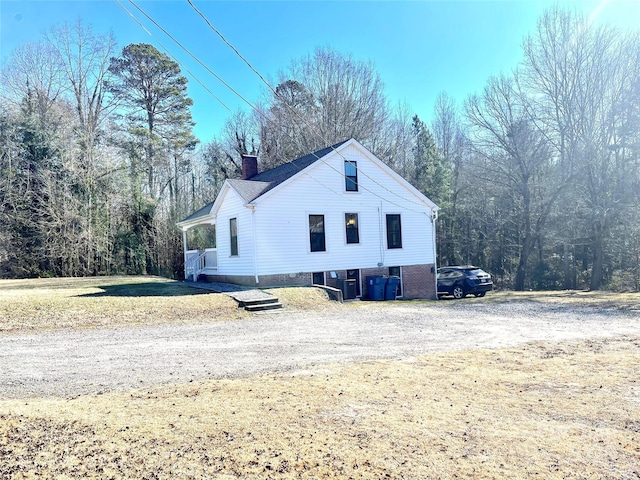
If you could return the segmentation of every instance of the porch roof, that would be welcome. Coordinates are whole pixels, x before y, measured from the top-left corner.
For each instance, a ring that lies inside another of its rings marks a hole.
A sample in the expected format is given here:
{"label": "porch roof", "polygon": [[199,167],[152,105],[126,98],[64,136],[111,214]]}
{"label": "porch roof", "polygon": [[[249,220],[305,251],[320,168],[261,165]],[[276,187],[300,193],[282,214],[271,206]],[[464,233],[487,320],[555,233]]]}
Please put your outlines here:
{"label": "porch roof", "polygon": [[190,223],[201,218],[207,217],[210,213],[213,206],[214,202],[210,202],[179,222],[178,225],[187,224],[185,223]]}

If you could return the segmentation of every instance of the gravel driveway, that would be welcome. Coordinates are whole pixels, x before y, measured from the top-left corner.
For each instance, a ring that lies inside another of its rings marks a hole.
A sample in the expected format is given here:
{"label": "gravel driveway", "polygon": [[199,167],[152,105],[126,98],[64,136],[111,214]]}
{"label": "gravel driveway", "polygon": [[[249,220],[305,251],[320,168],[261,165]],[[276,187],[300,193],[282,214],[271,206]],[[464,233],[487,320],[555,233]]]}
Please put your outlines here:
{"label": "gravel driveway", "polygon": [[593,308],[526,302],[503,304],[488,304],[460,301],[447,301],[436,304],[415,305],[401,302],[353,305],[316,312],[286,312],[270,315],[257,315],[245,320],[206,324],[108,328],[41,333],[0,335],[0,398],[23,398],[35,396],[73,396],[224,377],[313,368],[323,364],[374,359],[404,358],[435,351],[510,346],[534,340],[561,340],[629,334],[640,335],[640,312],[625,312]]}

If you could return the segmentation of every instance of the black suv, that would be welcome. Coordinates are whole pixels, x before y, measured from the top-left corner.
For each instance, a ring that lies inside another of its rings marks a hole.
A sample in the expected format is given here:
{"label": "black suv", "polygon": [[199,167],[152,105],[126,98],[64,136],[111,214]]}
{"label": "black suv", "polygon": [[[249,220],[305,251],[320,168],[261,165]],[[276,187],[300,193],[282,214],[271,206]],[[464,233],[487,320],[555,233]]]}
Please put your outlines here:
{"label": "black suv", "polygon": [[451,295],[457,299],[463,298],[468,294],[472,294],[478,297],[482,297],[494,287],[490,275],[478,267],[472,266],[446,266],[438,269],[437,276],[437,292],[439,298],[445,295]]}

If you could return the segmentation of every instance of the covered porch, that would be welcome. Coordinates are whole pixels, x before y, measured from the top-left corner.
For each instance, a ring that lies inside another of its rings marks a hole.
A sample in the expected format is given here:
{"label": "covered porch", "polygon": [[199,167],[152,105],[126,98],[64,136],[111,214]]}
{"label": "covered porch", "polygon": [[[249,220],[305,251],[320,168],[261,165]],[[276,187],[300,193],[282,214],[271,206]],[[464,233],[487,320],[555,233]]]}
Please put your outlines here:
{"label": "covered porch", "polygon": [[216,275],[218,272],[218,267],[216,241],[216,217],[210,214],[212,204],[209,204],[177,224],[182,231],[183,237],[184,263],[184,280],[197,282],[201,275]]}

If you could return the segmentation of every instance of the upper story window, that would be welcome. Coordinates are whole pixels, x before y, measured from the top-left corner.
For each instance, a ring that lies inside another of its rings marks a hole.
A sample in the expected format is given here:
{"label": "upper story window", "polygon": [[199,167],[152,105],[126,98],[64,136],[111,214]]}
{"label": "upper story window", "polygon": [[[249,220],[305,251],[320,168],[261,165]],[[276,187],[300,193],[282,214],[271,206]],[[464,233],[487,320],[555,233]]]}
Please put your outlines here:
{"label": "upper story window", "polygon": [[359,243],[359,236],[358,213],[345,213],[346,240],[346,244],[355,244]]}
{"label": "upper story window", "polygon": [[324,215],[309,215],[310,250],[311,252],[315,252],[326,251],[324,218]]}
{"label": "upper story window", "polygon": [[345,161],[345,187],[346,191],[358,191],[357,162],[353,161]]}
{"label": "upper story window", "polygon": [[387,248],[389,249],[402,248],[401,219],[400,214],[386,214],[387,240]]}
{"label": "upper story window", "polygon": [[230,256],[238,256],[238,244],[237,223],[237,218],[230,218]]}

